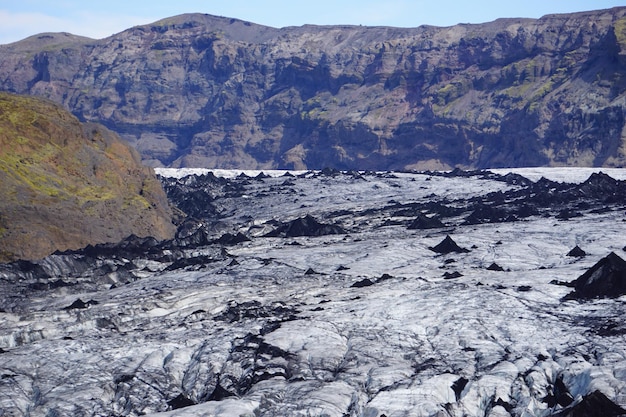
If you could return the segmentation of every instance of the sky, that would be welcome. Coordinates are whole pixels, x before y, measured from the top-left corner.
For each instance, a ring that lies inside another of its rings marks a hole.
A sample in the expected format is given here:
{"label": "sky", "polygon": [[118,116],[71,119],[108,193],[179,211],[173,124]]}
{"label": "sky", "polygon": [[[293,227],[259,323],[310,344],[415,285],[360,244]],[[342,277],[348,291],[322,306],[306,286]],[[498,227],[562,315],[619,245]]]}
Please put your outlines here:
{"label": "sky", "polygon": [[626,0],[472,0],[319,0],[300,2],[289,0],[108,0],[101,1],[75,0],[0,0],[0,44],[11,43],[42,32],[66,32],[98,39],[120,32],[133,26],[151,23],[160,19],[180,14],[197,12],[235,18],[274,27],[297,26],[308,24],[326,25],[341,24],[376,26],[415,27],[425,24],[439,26],[449,26],[459,23],[483,23],[502,17],[520,17],[537,18],[547,14],[594,10],[626,5]]}

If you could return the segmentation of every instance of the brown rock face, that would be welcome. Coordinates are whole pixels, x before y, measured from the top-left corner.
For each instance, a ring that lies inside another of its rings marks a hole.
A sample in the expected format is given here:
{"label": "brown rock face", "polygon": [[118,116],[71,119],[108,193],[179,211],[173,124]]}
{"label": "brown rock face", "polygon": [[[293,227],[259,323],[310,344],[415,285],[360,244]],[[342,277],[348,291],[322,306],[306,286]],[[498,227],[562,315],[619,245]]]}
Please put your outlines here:
{"label": "brown rock face", "polygon": [[486,24],[408,28],[340,26],[309,26],[275,29],[237,20],[197,14],[184,15],[133,28],[103,40],[91,40],[66,34],[45,34],[0,47],[0,89],[43,96],[63,104],[81,119],[101,122],[132,143],[150,165],[244,168],[436,169],[454,167],[471,168],[538,165],[621,166],[626,161],[625,128],[626,88],[626,7],[546,17],[539,19],[501,19]]}
{"label": "brown rock face", "polygon": [[172,237],[174,230],[167,200],[158,180],[150,168],[142,166],[137,152],[125,143],[115,134],[102,126],[92,123],[81,124],[76,118],[58,105],[43,99],[0,93],[0,211],[0,261],[41,258],[57,250],[77,249],[90,244],[118,241],[129,235],[148,236],[164,239]]}

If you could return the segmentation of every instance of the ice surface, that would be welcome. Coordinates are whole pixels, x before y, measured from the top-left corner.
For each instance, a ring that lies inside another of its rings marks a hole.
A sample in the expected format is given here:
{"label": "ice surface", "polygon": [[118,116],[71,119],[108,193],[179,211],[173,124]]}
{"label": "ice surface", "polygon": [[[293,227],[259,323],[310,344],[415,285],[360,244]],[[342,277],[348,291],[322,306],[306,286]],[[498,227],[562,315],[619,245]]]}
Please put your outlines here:
{"label": "ice surface", "polygon": [[[268,178],[246,180],[240,191],[215,191],[211,198],[220,217],[211,230],[245,233],[252,240],[223,247],[216,244],[181,251],[187,258],[206,256],[212,261],[168,271],[171,260],[145,258],[98,261],[109,266],[106,274],[59,272],[70,285],[47,289],[34,289],[41,279],[0,274],[0,408],[2,416],[137,416],[383,416],[548,416],[563,409],[545,402],[560,377],[576,402],[597,389],[621,407],[626,407],[626,332],[623,326],[626,297],[579,302],[561,300],[571,289],[551,282],[571,282],[611,251],[623,256],[626,200],[596,212],[597,207],[582,208],[583,216],[559,221],[551,211],[512,222],[463,225],[464,214],[451,213],[440,229],[408,230],[413,215],[405,211],[414,203],[438,202],[464,210],[475,197],[520,187],[480,176],[450,177],[416,173],[319,175],[299,173],[293,178],[274,171]],[[270,238],[261,236],[277,224],[307,215],[342,226],[349,233],[316,237]],[[533,176],[582,182],[580,171],[568,169],[533,169]],[[429,250],[449,235],[468,252],[439,255]],[[172,410],[172,401],[180,395],[194,405]],[[577,244],[588,254],[578,259],[565,256]],[[95,301],[83,309],[65,309],[78,299]],[[366,277],[375,284],[361,288],[351,286]],[[234,180],[240,172],[218,172],[222,177]],[[159,169],[159,174],[180,177],[180,172]],[[445,279],[444,272],[460,272],[461,278]],[[495,261],[504,271],[486,270]],[[460,380],[467,382],[457,393],[453,388]],[[124,267],[134,278],[122,280]],[[626,177],[623,171],[611,171],[610,175]]]}

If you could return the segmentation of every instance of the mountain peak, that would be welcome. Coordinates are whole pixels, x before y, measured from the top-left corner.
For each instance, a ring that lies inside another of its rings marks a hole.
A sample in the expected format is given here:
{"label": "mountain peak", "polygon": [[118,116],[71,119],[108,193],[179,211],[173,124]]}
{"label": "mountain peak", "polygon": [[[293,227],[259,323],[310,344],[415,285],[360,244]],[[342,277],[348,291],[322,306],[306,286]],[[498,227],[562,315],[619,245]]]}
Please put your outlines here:
{"label": "mountain peak", "polygon": [[226,38],[234,41],[251,42],[258,42],[269,35],[274,35],[280,31],[277,29],[234,18],[198,13],[188,13],[162,19],[150,24],[138,26],[132,29],[138,29],[148,30],[152,32],[163,33],[170,31],[187,32],[199,35],[203,32],[208,32],[219,33]]}

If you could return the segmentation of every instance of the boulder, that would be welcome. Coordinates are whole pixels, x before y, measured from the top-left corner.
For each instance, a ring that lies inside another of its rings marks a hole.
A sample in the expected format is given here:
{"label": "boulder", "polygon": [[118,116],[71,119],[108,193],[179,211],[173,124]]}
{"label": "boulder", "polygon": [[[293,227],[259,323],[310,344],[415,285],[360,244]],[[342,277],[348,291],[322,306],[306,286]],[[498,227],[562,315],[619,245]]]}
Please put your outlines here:
{"label": "boulder", "polygon": [[367,278],[364,279],[356,282],[351,285],[352,288],[361,288],[371,286],[375,284],[374,282]]}

